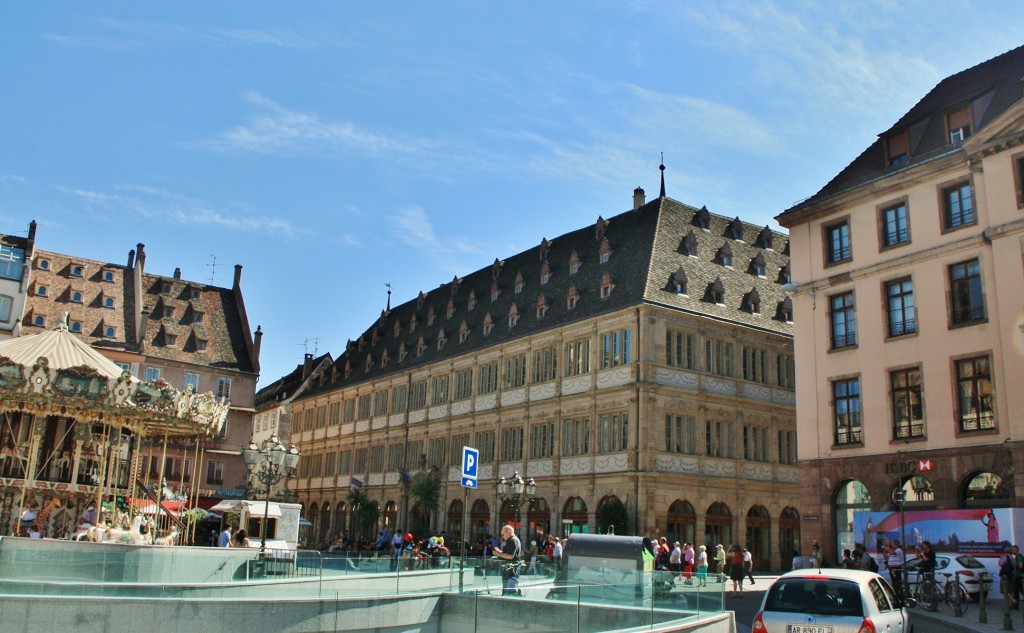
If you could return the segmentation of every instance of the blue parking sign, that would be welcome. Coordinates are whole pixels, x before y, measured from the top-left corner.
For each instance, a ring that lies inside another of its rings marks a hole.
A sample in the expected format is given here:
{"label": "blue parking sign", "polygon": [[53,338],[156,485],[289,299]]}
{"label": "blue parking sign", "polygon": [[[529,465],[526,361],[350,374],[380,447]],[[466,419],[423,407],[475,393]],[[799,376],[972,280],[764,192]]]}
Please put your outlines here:
{"label": "blue parking sign", "polygon": [[467,478],[475,480],[478,476],[479,450],[464,445],[462,457],[462,474],[463,478]]}

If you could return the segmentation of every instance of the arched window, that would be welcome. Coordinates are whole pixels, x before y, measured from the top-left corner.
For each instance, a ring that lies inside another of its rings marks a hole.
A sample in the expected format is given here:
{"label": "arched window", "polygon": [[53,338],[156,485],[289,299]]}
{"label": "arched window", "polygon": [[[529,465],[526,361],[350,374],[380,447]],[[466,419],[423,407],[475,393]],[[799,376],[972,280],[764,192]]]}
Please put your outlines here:
{"label": "arched window", "polygon": [[550,527],[551,511],[548,504],[544,498],[537,498],[531,502],[526,512],[526,521],[529,529],[528,538],[533,538],[535,534],[541,536],[550,533]]}
{"label": "arched window", "polygon": [[695,539],[696,513],[689,501],[676,499],[670,506],[668,510],[666,536],[671,543],[676,541],[694,543]]}
{"label": "arched window", "polygon": [[963,507],[1009,507],[1013,498],[1012,481],[1004,479],[992,472],[976,472],[965,478],[960,495]]}
{"label": "arched window", "polygon": [[396,526],[397,516],[397,505],[395,501],[389,500],[385,505],[382,515],[384,523],[384,527],[393,532],[397,528],[402,526]]}
{"label": "arched window", "polygon": [[472,505],[470,513],[470,535],[469,543],[475,544],[484,537],[484,535],[490,534],[490,512],[489,507],[486,501],[482,499],[477,499]]}
{"label": "arched window", "polygon": [[791,507],[785,507],[780,514],[778,535],[779,535],[780,569],[789,569],[793,556],[800,554],[800,517],[798,511]]}
{"label": "arched window", "polygon": [[755,569],[767,569],[769,565],[770,547],[769,537],[771,521],[770,515],[767,509],[759,504],[750,508],[746,516],[746,535],[745,544],[749,549],[752,555]]}
{"label": "arched window", "polygon": [[[464,505],[462,500],[455,500],[450,504],[447,515],[448,523],[446,532],[449,534],[461,534],[463,527],[462,523],[463,519],[463,511]],[[450,549],[454,545],[449,545]]]}
{"label": "arched window", "polygon": [[835,516],[835,540],[836,552],[840,553],[845,549],[853,550],[857,544],[862,544],[873,552],[878,550],[873,532],[866,529],[863,534],[854,534],[854,513],[858,511],[871,511],[871,498],[867,489],[860,481],[850,480],[841,484],[837,489],[834,500]]}
{"label": "arched window", "polygon": [[730,543],[733,543],[732,526],[732,512],[724,503],[716,502],[709,506],[706,510],[704,544],[722,544],[728,549]]}
{"label": "arched window", "polygon": [[579,497],[572,497],[564,504],[562,515],[563,521],[568,520],[572,522],[569,524],[563,524],[566,533],[585,533],[589,532],[588,511],[586,503]]}

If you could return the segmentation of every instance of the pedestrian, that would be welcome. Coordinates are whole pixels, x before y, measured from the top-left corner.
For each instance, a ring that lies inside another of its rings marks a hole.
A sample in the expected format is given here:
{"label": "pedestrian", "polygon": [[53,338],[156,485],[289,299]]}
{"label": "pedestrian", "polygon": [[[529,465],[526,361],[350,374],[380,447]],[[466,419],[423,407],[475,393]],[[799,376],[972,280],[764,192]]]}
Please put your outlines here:
{"label": "pedestrian", "polygon": [[903,572],[904,556],[903,551],[900,545],[899,541],[893,540],[891,543],[891,549],[886,563],[890,573],[890,577],[898,592],[902,592],[904,585],[902,577]]}
{"label": "pedestrian", "polygon": [[1018,601],[1014,593],[1015,587],[1015,573],[1016,561],[1011,546],[1004,547],[1004,554],[1000,557],[998,565],[1001,592],[1008,603],[1010,608],[1013,609],[1017,607]]}
{"label": "pedestrian", "polygon": [[822,554],[819,546],[817,542],[815,542],[812,547],[811,558],[812,566],[815,568],[820,570],[822,566],[823,560]]}
{"label": "pedestrian", "polygon": [[511,525],[504,525],[500,533],[502,540],[499,547],[495,547],[493,551],[494,555],[506,562],[502,565],[503,595],[521,595],[518,589],[519,576],[522,562],[522,546]]}
{"label": "pedestrian", "polygon": [[723,545],[718,544],[716,548],[715,558],[716,568],[716,573],[718,581],[724,583],[725,581],[726,565],[727,557]]}
{"label": "pedestrian", "polygon": [[844,549],[843,554],[843,559],[841,563],[841,567],[845,569],[854,569],[855,565],[852,557],[850,549]]}
{"label": "pedestrian", "polygon": [[685,584],[692,584],[692,578],[695,561],[695,552],[692,543],[686,543],[683,553],[683,569],[686,580],[685,579]]}
{"label": "pedestrian", "polygon": [[536,565],[538,554],[537,540],[531,540],[530,545],[526,553],[527,570],[526,574],[534,574],[536,571]]}
{"label": "pedestrian", "polygon": [[218,547],[225,548],[230,547],[232,534],[232,527],[230,524],[226,524],[224,529],[221,533],[219,537],[218,543]]}
{"label": "pedestrian", "polygon": [[742,584],[744,579],[743,556],[742,548],[738,544],[734,544],[730,549],[731,554],[730,561],[730,569],[729,576],[732,582],[732,590],[734,597],[737,593],[742,594],[743,589]]}
{"label": "pedestrian", "polygon": [[752,555],[748,548],[743,548],[743,569],[745,576],[749,578],[751,586],[752,585],[756,584],[752,575],[753,561]]}
{"label": "pedestrian", "polygon": [[708,570],[709,566],[708,557],[705,545],[700,545],[697,554],[697,571],[698,585],[701,587],[707,587],[707,582]]}
{"label": "pedestrian", "polygon": [[396,529],[391,539],[391,550],[390,571],[396,571],[398,567],[399,559],[401,557],[404,546],[402,533],[402,529]]}
{"label": "pedestrian", "polygon": [[672,572],[673,582],[677,580],[681,573],[682,569],[682,549],[679,542],[676,541],[669,557],[668,569]]}
{"label": "pedestrian", "polygon": [[802,558],[797,550],[793,550],[792,552],[791,569],[795,570],[803,568],[803,563]]}

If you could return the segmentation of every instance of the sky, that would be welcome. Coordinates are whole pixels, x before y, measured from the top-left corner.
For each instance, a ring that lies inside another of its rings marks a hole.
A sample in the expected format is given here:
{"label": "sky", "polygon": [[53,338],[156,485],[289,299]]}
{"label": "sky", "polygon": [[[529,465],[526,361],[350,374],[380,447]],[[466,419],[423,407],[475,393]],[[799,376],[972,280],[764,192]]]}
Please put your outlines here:
{"label": "sky", "polygon": [[1024,2],[941,0],[821,2],[724,1],[380,2],[7,2],[0,4],[0,233],[25,235],[29,221],[38,221],[37,247],[107,262],[126,263],[129,250],[144,242],[149,272],[231,287],[234,264],[244,266],[241,283],[251,328],[263,327],[261,388],[288,373],[309,353],[338,355],[380,315],[391,283],[393,305],[560,235],[630,209],[635,186],[656,197],[663,154],[667,196],[723,215],[778,229],[773,217],[818,190],[944,77],[1024,44]]}

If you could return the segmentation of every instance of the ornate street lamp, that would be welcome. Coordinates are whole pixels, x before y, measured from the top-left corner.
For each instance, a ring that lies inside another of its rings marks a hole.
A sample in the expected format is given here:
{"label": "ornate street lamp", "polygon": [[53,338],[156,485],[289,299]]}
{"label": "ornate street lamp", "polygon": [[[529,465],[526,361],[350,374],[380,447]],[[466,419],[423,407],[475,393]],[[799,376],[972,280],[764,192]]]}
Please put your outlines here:
{"label": "ornate street lamp", "polygon": [[296,467],[300,456],[299,451],[293,446],[289,448],[284,446],[279,440],[275,434],[258,445],[251,441],[249,446],[242,451],[244,461],[250,475],[256,478],[265,488],[265,506],[263,518],[260,553],[265,553],[270,499],[272,487],[286,477],[289,477]]}
{"label": "ornate street lamp", "polygon": [[501,503],[498,510],[507,501],[517,515],[520,508],[524,503],[528,503],[535,500],[536,484],[532,477],[528,480],[524,481],[517,470],[510,480],[502,476],[497,483],[497,493]]}

